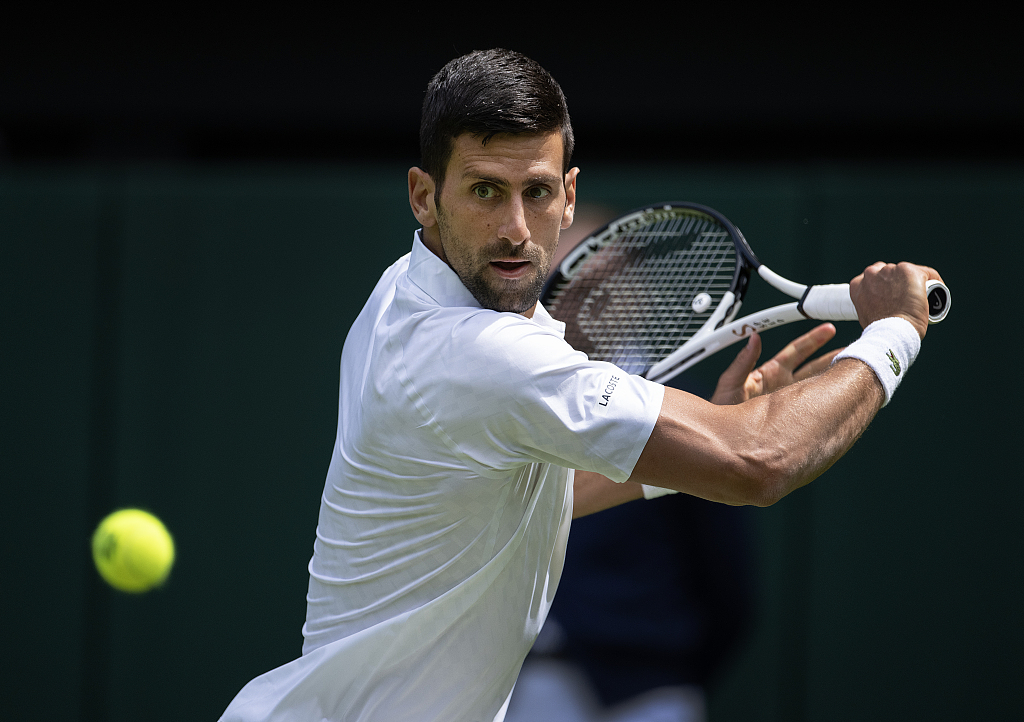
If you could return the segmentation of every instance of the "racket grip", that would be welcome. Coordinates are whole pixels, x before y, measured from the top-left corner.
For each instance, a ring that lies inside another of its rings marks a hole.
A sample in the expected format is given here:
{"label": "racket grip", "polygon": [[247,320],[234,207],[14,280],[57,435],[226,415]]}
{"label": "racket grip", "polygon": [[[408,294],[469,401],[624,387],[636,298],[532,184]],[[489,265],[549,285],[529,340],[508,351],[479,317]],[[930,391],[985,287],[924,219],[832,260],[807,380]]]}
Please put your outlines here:
{"label": "racket grip", "polygon": [[[849,284],[830,284],[808,287],[797,308],[808,318],[833,321],[850,320],[858,320],[857,312],[850,297]],[[926,291],[929,310],[929,324],[940,323],[947,316],[951,303],[951,296],[948,287],[939,281],[931,280],[926,283]]]}
{"label": "racket grip", "polygon": [[822,285],[809,286],[806,290],[798,305],[798,310],[807,317],[812,319],[834,321],[853,321],[858,320],[858,314],[850,296],[849,284],[826,284]]}

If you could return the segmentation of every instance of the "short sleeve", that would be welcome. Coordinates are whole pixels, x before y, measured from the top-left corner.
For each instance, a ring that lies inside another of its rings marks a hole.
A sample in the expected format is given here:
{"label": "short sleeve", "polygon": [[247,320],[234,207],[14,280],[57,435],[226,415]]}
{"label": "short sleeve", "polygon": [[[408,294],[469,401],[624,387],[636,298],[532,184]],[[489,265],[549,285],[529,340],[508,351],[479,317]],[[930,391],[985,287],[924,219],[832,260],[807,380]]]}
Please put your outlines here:
{"label": "short sleeve", "polygon": [[[610,363],[589,361],[585,354],[573,350],[556,332],[520,316],[484,310],[454,320],[442,318],[449,310],[440,308],[437,319],[422,320],[428,327],[436,323],[439,335],[432,349],[433,357],[424,364],[415,359],[404,359],[402,384],[409,401],[442,442],[482,476],[497,476],[526,463],[541,462],[597,472],[619,482],[628,479],[658,419],[664,392],[663,386],[624,372]],[[431,330],[421,327],[418,333]]]}

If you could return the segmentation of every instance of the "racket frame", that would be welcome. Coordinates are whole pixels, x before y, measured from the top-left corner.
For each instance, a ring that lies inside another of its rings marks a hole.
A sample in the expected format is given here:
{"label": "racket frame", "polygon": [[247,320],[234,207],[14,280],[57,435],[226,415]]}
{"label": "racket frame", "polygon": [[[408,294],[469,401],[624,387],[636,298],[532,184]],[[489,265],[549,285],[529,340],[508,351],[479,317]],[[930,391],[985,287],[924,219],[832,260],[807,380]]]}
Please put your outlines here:
{"label": "racket frame", "polygon": [[[700,204],[688,202],[667,202],[638,208],[610,222],[584,240],[566,256],[545,286],[541,295],[542,303],[558,288],[572,279],[585,261],[632,227],[642,227],[658,220],[658,214],[671,215],[674,209],[682,208],[709,217],[726,229],[734,245],[737,261],[730,289],[724,293],[718,305],[702,326],[686,341],[662,360],[653,365],[642,375],[652,381],[665,383],[710,355],[757,332],[801,320],[858,321],[857,311],[850,297],[848,284],[803,285],[785,278],[761,263],[738,228],[718,211]],[[761,278],[774,288],[798,301],[772,307],[736,319],[749,284],[751,271],[756,271]],[[943,304],[929,319],[932,324],[941,321],[948,312],[951,299],[947,287],[935,280],[928,283],[929,304],[937,292]]]}

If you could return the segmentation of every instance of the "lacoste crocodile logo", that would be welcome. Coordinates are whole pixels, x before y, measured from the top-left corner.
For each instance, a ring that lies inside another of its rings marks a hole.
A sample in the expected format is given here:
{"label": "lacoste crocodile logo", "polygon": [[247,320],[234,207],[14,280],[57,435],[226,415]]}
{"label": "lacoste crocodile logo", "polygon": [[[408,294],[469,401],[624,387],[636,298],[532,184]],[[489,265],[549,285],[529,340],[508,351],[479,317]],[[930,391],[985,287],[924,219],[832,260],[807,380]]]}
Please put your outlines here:
{"label": "lacoste crocodile logo", "polygon": [[888,350],[886,355],[890,361],[890,367],[895,375],[899,377],[901,370],[901,366],[899,361],[891,350]]}

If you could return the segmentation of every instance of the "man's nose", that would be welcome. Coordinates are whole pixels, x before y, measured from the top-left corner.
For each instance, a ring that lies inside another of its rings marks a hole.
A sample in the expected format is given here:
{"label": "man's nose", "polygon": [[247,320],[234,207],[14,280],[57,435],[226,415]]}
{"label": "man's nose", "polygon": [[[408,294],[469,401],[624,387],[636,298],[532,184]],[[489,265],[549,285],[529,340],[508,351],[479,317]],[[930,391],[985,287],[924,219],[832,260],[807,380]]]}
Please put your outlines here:
{"label": "man's nose", "polygon": [[530,232],[526,220],[523,199],[517,196],[512,198],[507,205],[506,215],[498,229],[499,237],[506,239],[514,245],[519,245],[530,239]]}

